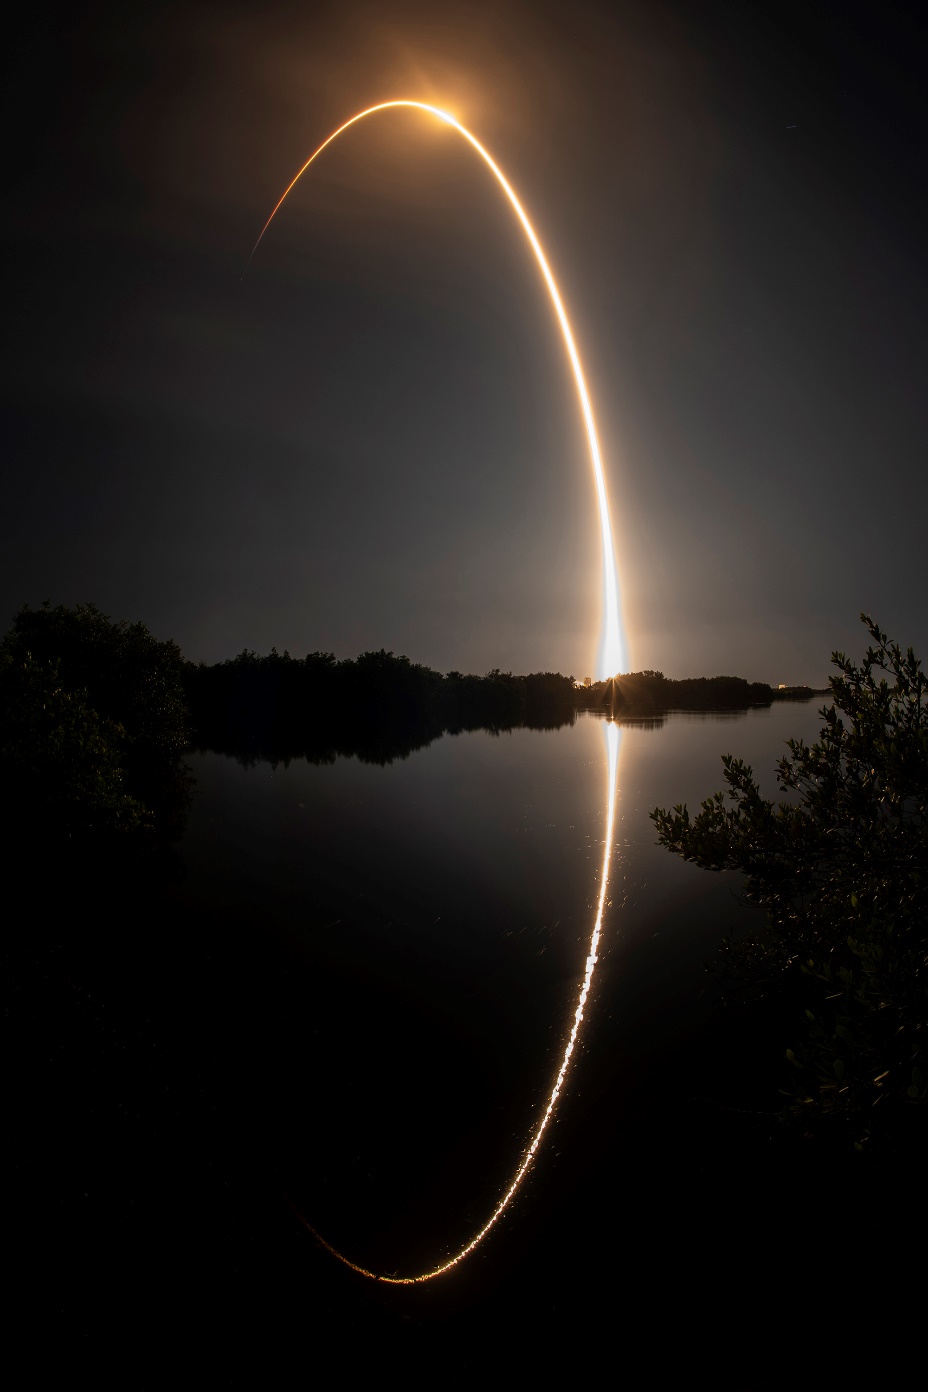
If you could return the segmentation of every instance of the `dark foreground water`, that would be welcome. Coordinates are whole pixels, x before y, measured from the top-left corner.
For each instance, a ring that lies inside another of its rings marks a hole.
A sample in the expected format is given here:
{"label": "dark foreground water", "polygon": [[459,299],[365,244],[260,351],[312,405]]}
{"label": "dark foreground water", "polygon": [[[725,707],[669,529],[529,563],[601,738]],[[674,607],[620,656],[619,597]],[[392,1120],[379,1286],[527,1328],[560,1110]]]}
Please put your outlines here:
{"label": "dark foreground water", "polygon": [[[382,1274],[420,1275],[471,1242],[505,1192],[544,1109],[576,1008],[599,893],[608,787],[604,722],[584,715],[569,729],[451,736],[384,768],[345,758],[329,765],[245,766],[217,753],[192,757],[198,792],[170,884],[100,910],[97,947],[85,948],[94,906],[44,926],[45,947],[15,954],[12,995],[12,1208],[25,1233],[10,1250],[26,1322],[53,1361],[70,1351],[133,1386],[159,1383],[155,1369],[189,1349],[200,1379],[228,1385],[261,1375],[273,1385],[335,1359],[344,1378],[405,1370],[414,1381],[471,1380],[488,1369],[566,1369],[587,1345],[622,1362],[638,1386],[667,1369],[700,1372],[709,1345],[717,1385],[755,1386],[780,1357],[810,1249],[835,1227],[846,1180],[782,1144],[774,1116],[781,1051],[770,1051],[769,1020],[719,1015],[716,984],[703,968],[723,932],[750,919],[735,876],[709,876],[655,847],[651,807],[699,800],[722,786],[720,754],[745,756],[775,795],[774,766],[788,736],[814,738],[820,723],[815,702],[724,716],[682,714],[621,727],[615,829],[601,947],[580,1040],[558,1109],[524,1185],[485,1241],[451,1272],[421,1287],[384,1287],[343,1267],[305,1231],[301,1217],[354,1262]],[[894,1227],[867,1198],[870,1242],[889,1253]],[[769,1086],[771,1114],[744,1113],[745,1087]],[[866,1196],[864,1170],[848,1181]]]}
{"label": "dark foreground water", "polygon": [[[469,733],[446,739],[384,768],[345,758],[331,765],[242,766],[226,756],[203,754],[193,761],[199,792],[184,847],[188,871],[181,903],[273,940],[299,989],[299,1016],[291,1021],[286,1068],[298,1057],[300,1082],[279,1118],[282,1182],[306,1218],[353,1261],[378,1272],[420,1275],[469,1242],[504,1193],[550,1092],[572,1022],[593,926],[602,870],[608,786],[604,721],[587,716],[556,732]],[[707,984],[702,964],[724,929],[745,916],[734,877],[710,877],[656,849],[648,810],[657,803],[694,802],[719,785],[719,753],[731,743],[768,768],[787,733],[815,730],[807,708],[782,706],[726,719],[682,715],[621,727],[615,831],[601,949],[578,1056],[548,1149],[547,1177],[531,1180],[532,1202],[544,1203],[542,1188],[557,1185],[557,1159],[570,1138],[569,1094],[596,1087],[601,1074],[684,1029]]]}

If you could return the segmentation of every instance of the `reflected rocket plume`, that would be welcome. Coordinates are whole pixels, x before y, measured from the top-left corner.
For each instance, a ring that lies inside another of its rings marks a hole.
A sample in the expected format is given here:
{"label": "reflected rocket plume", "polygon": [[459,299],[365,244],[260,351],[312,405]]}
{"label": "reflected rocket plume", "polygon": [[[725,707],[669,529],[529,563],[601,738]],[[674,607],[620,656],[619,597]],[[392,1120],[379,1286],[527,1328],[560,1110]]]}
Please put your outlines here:
{"label": "reflected rocket plume", "polygon": [[597,962],[607,895],[615,822],[618,762],[621,739],[620,729],[613,721],[605,723],[607,779],[606,818],[598,902],[575,1013],[559,1067],[542,1116],[531,1137],[508,1187],[484,1224],[471,1240],[451,1257],[423,1273],[407,1276],[376,1273],[353,1261],[324,1238],[295,1206],[291,1205],[300,1222],[336,1259],[360,1275],[386,1284],[401,1285],[422,1284],[444,1274],[467,1258],[486,1238],[510,1204],[532,1165],[554,1112],[570,1068],[571,1061],[580,1032]]}
{"label": "reflected rocket plume", "polygon": [[489,168],[508,199],[526,235],[545,283],[559,323],[579,399],[587,436],[589,454],[593,472],[600,520],[603,566],[603,624],[597,669],[600,680],[627,669],[624,638],[619,603],[617,574],[606,484],[591,403],[574,338],[560,294],[536,233],[512,187],[483,145],[449,113],[425,103],[411,100],[395,100],[375,105],[356,114],[338,128],[312,153],[284,191],[263,227],[252,251],[253,256],[279,210],[298,181],[324,150],[344,132],[369,115],[395,108],[414,108],[450,126],[468,142]]}

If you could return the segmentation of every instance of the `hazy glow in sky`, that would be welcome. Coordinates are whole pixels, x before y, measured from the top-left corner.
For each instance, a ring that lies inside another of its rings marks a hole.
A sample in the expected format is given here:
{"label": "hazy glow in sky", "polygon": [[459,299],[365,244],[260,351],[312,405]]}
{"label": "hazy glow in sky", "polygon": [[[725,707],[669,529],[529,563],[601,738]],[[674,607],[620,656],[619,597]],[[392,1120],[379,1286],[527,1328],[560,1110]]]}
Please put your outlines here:
{"label": "hazy glow in sky", "polygon": [[356,114],[336,129],[310,156],[287,187],[265,223],[252,251],[253,256],[272,221],[291,191],[316,158],[343,132],[367,116],[389,109],[401,107],[419,109],[449,125],[465,138],[489,167],[513,208],[526,234],[550,295],[561,329],[581,405],[594,477],[602,538],[603,581],[603,617],[597,672],[600,680],[627,669],[627,654],[619,604],[617,571],[608,499],[600,449],[592,408],[574,337],[554,278],[535,231],[512,187],[483,145],[448,112],[419,101],[400,99],[374,105]]}
{"label": "hazy glow in sky", "polygon": [[318,138],[350,114],[404,92],[492,136],[493,150],[534,217],[567,302],[602,440],[625,622],[637,666],[679,677],[733,673],[757,681],[826,683],[832,650],[858,651],[862,608],[917,653],[928,649],[928,609],[924,603],[926,230],[923,23],[915,7],[783,4],[771,7],[581,0],[569,8],[513,0],[342,0],[341,4],[184,7],[176,0],[130,7],[103,0],[71,25],[49,26],[30,11],[12,35],[6,99],[18,139],[7,181],[4,323],[10,348],[1,386],[9,527],[0,556],[0,603],[8,620],[21,603],[92,601],[176,641],[191,660],[220,661],[243,650],[333,651],[340,659],[384,647],[440,670],[594,673],[602,555],[586,448],[547,297],[533,294],[522,226],[473,146],[430,112],[383,112],[317,163],[262,246],[260,274],[240,276],[259,224]]}

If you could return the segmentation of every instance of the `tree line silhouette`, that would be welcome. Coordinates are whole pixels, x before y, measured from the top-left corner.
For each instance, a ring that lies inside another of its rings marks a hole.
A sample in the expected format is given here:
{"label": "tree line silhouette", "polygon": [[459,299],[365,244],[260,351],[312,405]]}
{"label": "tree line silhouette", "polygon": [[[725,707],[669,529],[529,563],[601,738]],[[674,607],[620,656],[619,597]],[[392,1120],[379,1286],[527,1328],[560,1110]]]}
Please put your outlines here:
{"label": "tree line silhouette", "polygon": [[190,747],[232,754],[241,761],[305,759],[325,763],[345,754],[385,765],[442,736],[467,730],[554,729],[573,722],[578,707],[605,711],[617,717],[652,716],[669,709],[743,709],[785,696],[812,696],[809,687],[784,692],[732,677],[675,681],[654,670],[628,674],[584,688],[557,671],[519,675],[494,669],[482,676],[454,671],[444,674],[382,649],[343,661],[326,651],[303,656],[245,651],[233,659],[211,665],[190,663],[175,643],[156,640],[143,623],[113,622],[93,604],[51,607],[48,603],[36,610],[23,606],[0,645],[0,759],[7,795],[2,816],[5,833],[15,840],[37,826],[73,849],[86,843],[168,841],[182,830],[192,781],[182,759]]}
{"label": "tree line silhouette", "polygon": [[246,651],[234,659],[212,666],[187,664],[182,675],[198,745],[250,758],[330,760],[342,753],[381,763],[403,756],[445,734],[480,728],[496,732],[522,725],[534,728],[556,728],[575,719],[574,679],[546,671],[520,676],[495,670],[482,677],[453,671],[445,675],[385,650],[363,653],[357,659],[337,661],[332,653],[314,652],[301,659],[273,650],[267,657]]}
{"label": "tree line silhouette", "polygon": [[156,640],[143,623],[114,622],[93,604],[51,607],[47,602],[38,609],[22,606],[0,646],[0,764],[5,790],[0,830],[10,842],[25,847],[39,830],[78,863],[90,847],[136,849],[174,839],[183,829],[192,780],[183,758],[192,747],[234,754],[241,762],[298,758],[329,762],[346,753],[384,765],[445,734],[480,728],[497,732],[521,725],[554,729],[575,719],[573,678],[545,671],[521,676],[494,670],[483,676],[438,672],[382,649],[340,662],[330,653],[311,653],[301,660],[275,650],[265,657],[249,651],[213,666],[188,662],[175,642]]}
{"label": "tree line silhouette", "polygon": [[634,713],[651,711],[664,712],[674,710],[745,710],[755,706],[768,706],[779,700],[806,700],[819,693],[809,686],[772,687],[768,684],[731,676],[673,679],[667,678],[661,671],[647,670],[625,674],[577,690],[577,705],[582,708]]}

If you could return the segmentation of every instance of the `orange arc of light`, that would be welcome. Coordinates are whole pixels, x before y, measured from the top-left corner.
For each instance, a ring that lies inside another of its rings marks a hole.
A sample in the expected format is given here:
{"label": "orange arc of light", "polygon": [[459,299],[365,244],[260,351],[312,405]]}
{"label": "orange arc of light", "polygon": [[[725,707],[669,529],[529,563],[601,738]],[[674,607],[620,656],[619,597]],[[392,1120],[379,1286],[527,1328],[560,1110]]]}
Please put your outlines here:
{"label": "orange arc of light", "polygon": [[532,249],[546,285],[558,320],[571,366],[584,420],[599,512],[603,561],[603,624],[599,660],[599,677],[609,678],[627,667],[619,605],[617,575],[609,506],[602,460],[592,408],[576,344],[559,291],[538,238],[513,188],[489,153],[473,134],[450,114],[429,104],[413,100],[390,100],[358,112],[335,130],[309,157],[287,187],[268,218],[251,252],[252,258],[279,210],[300,178],[326,148],[351,126],[377,112],[394,108],[413,108],[428,113],[457,131],[472,147],[487,165],[503,190],[518,218]]}

